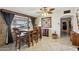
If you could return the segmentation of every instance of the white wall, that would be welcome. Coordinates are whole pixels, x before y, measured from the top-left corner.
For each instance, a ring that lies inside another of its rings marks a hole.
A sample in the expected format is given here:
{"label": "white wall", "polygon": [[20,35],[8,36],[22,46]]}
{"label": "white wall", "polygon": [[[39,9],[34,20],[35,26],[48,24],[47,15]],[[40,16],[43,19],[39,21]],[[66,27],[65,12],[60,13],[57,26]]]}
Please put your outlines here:
{"label": "white wall", "polygon": [[[73,27],[73,31],[79,33],[79,31],[77,25],[76,12],[76,10],[79,8],[69,8],[65,7],[67,8],[55,8],[55,11],[53,11],[52,18],[52,27],[50,31],[53,33],[56,32],[60,38],[60,19],[63,17],[71,17],[72,19],[71,23]],[[71,10],[71,13],[65,14],[64,15],[64,10]],[[40,25],[40,18],[42,17],[39,17],[38,20],[39,24],[37,25]]]}
{"label": "white wall", "polygon": [[[52,32],[56,31],[56,32],[59,36],[60,38],[60,19],[63,17],[71,17],[72,19],[71,23],[73,27],[73,31],[79,33],[79,31],[77,25],[76,12],[77,8],[57,8],[56,9],[53,14],[52,17]],[[64,10],[69,10],[70,9],[71,11],[71,13],[67,14],[63,14]]]}

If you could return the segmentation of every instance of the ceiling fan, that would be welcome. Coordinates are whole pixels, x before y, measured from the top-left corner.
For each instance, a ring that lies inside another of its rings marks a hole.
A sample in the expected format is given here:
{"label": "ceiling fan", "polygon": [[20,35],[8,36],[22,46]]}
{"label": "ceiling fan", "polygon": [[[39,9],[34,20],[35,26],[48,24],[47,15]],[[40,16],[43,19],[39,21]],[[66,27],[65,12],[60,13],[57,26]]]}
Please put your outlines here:
{"label": "ceiling fan", "polygon": [[43,13],[46,13],[51,14],[54,12],[52,11],[56,9],[55,8],[45,7],[41,8],[40,7],[40,11]]}
{"label": "ceiling fan", "polygon": [[39,16],[47,16],[52,14],[54,12],[52,11],[56,9],[55,8],[47,7],[43,7],[41,8],[36,12],[40,14]]}

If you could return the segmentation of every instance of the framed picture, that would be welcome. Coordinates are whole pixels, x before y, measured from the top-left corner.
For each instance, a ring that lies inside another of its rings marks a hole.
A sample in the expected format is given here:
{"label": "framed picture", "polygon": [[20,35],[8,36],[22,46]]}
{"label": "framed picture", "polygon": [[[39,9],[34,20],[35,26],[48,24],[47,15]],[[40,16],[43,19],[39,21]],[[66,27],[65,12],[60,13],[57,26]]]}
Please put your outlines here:
{"label": "framed picture", "polygon": [[46,18],[41,18],[41,22],[42,28],[51,28],[51,17],[44,17]]}

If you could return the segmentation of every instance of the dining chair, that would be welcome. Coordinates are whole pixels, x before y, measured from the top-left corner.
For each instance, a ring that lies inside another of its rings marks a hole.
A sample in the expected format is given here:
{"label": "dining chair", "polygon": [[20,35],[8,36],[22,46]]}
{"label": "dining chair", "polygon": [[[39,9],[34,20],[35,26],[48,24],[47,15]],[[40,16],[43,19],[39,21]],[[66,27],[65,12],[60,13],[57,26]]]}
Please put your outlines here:
{"label": "dining chair", "polygon": [[16,48],[19,49],[20,49],[20,34],[21,34],[18,28],[13,28],[15,35],[16,40],[15,45]]}
{"label": "dining chair", "polygon": [[41,27],[38,27],[38,38],[42,39],[42,36]]}
{"label": "dining chair", "polygon": [[37,44],[38,40],[38,31],[36,27],[35,27],[32,33],[32,38]]}
{"label": "dining chair", "polygon": [[15,28],[13,29],[16,37],[15,47],[20,50],[21,47],[24,43],[28,45],[28,47],[30,47],[29,40],[28,36],[29,36],[27,32],[23,34],[24,33],[18,30],[20,29],[17,28]]}

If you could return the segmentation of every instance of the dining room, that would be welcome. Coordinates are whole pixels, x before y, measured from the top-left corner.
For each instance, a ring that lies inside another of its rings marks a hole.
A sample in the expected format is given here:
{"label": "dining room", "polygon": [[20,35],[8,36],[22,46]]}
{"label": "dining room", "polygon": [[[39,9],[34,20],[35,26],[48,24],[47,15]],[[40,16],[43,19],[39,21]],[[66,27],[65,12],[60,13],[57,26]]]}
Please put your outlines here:
{"label": "dining room", "polygon": [[[0,8],[0,25],[1,23],[0,28],[1,26],[0,31],[0,35],[1,33],[0,38],[1,36],[0,41],[0,51],[18,51],[16,50],[23,51],[68,51],[66,50],[71,51],[71,50],[73,51],[77,51],[77,49],[76,44],[77,46],[79,45],[78,40],[79,39],[77,35],[75,34],[75,36],[73,32],[73,34],[71,34],[72,30],[74,33],[76,29],[77,30],[77,27],[75,27],[76,22],[75,19],[76,19],[75,14],[76,14],[75,12],[75,8],[71,7],[73,8],[64,8],[66,7],[61,8],[45,7],[19,7],[15,8],[17,7],[12,8],[14,7],[2,7],[4,8]],[[70,33],[69,32],[70,36],[63,35],[65,36],[61,37],[61,25],[60,21],[61,17],[67,16],[69,17],[70,15],[74,17],[71,17],[72,19],[71,23],[73,27],[71,32]],[[71,9],[69,10],[73,12],[70,13],[70,12],[66,14],[63,14],[64,10],[66,10],[67,9]],[[77,38],[75,41],[75,38],[73,36],[73,35]],[[76,33],[78,34],[77,32]]]}
{"label": "dining room", "polygon": [[4,32],[1,33],[4,33],[4,35],[2,34],[0,35],[3,35],[2,40],[1,43],[2,41],[1,45],[3,46],[4,45],[8,45],[12,43],[15,43],[15,47],[13,47],[20,50],[20,48],[22,45],[23,44],[29,45],[28,46],[29,48],[32,44],[33,47],[34,43],[34,42],[38,43],[38,38],[42,39],[40,38],[42,38],[41,33],[41,27],[37,27],[36,23],[35,25],[36,17],[28,15],[27,15],[20,13],[12,11],[6,9],[2,9],[0,10],[1,14],[2,18],[1,16],[2,20],[3,22],[4,20],[4,24],[6,25],[3,26],[3,23],[1,22],[2,23],[1,27],[2,25],[3,27],[4,28],[5,26],[5,31],[4,30],[4,29],[2,29],[0,30],[4,31]]}

